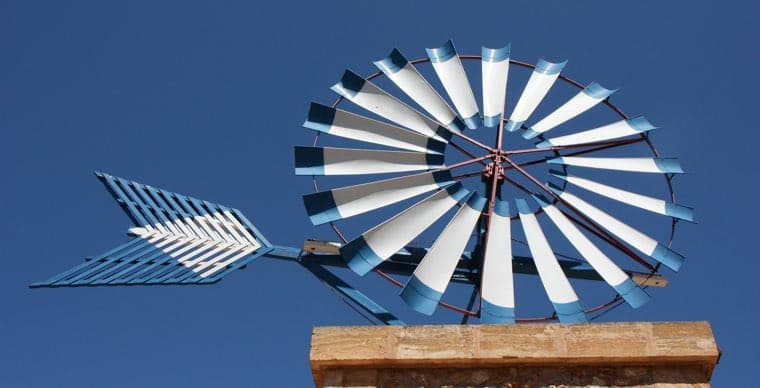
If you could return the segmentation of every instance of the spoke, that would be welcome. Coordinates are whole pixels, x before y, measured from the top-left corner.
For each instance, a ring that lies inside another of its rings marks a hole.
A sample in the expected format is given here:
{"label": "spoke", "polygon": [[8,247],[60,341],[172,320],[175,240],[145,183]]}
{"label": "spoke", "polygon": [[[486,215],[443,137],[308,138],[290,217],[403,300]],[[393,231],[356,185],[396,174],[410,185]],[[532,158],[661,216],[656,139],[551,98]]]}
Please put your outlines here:
{"label": "spoke", "polygon": [[461,138],[466,141],[470,142],[470,143],[483,149],[489,152],[496,152],[496,149],[495,149],[480,142],[462,133],[458,133],[456,132],[450,131],[453,136],[456,136]]}
{"label": "spoke", "polygon": [[[590,153],[604,150],[645,141],[645,136],[640,138],[623,141],[611,142],[609,144],[605,143],[600,143],[604,145],[588,149],[561,155],[566,157],[582,155]],[[510,164],[522,167],[525,167],[538,164],[545,163],[545,159],[538,159],[520,163],[513,162]],[[574,148],[578,146],[568,146],[566,147],[553,147],[540,149],[536,149],[536,152],[550,151],[554,148],[562,149],[567,148]],[[505,169],[512,169],[515,167],[509,166],[505,166]],[[586,147],[590,145],[583,145],[580,147]],[[515,153],[510,151],[509,154],[513,154]]]}
{"label": "spoke", "polygon": [[626,247],[626,246],[599,226],[584,214],[568,203],[525,170],[519,165],[506,157],[503,159],[515,169],[553,198],[560,202],[595,229],[599,233],[606,237],[603,239],[649,270],[654,272],[655,268],[652,265]]}
{"label": "spoke", "polygon": [[481,162],[485,159],[491,158],[493,156],[489,154],[486,155],[470,159],[440,168],[434,171],[448,171],[456,168],[475,163]]}
{"label": "spoke", "polygon": [[534,153],[553,151],[576,148],[595,147],[606,147],[627,145],[643,141],[643,138],[637,138],[635,139],[631,139],[612,141],[588,143],[584,144],[578,144],[557,146],[512,150],[502,151],[507,155],[512,155]]}

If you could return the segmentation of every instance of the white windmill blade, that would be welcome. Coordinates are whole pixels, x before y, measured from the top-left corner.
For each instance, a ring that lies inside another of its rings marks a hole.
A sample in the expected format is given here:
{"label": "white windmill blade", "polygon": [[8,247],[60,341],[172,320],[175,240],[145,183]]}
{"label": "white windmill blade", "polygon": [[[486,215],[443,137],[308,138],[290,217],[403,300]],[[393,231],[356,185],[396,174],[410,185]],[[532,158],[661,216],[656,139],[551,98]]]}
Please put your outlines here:
{"label": "white windmill blade", "polygon": [[449,171],[435,171],[377,181],[304,195],[303,199],[311,221],[315,225],[343,219],[370,211],[443,187],[450,185],[454,182]]}
{"label": "white windmill blade", "polygon": [[693,208],[665,201],[665,200],[654,198],[640,194],[631,192],[573,175],[568,175],[560,171],[550,170],[551,175],[564,180],[576,186],[614,200],[652,212],[684,220],[689,221],[693,221]]}
{"label": "white windmill blade", "polygon": [[524,199],[516,197],[515,201],[522,227],[526,237],[530,251],[540,278],[549,298],[553,305],[560,322],[565,323],[587,322],[588,320],[576,294],[558,262],[535,216]]}
{"label": "white windmill blade", "polygon": [[546,147],[585,144],[616,139],[627,136],[643,133],[657,128],[650,123],[646,118],[640,116],[635,118],[626,120],[621,120],[604,126],[559,137],[550,138],[536,144],[536,147]]}
{"label": "white windmill blade", "polygon": [[440,47],[431,49],[425,48],[432,65],[444,88],[454,104],[460,116],[469,129],[477,129],[481,124],[481,120],[478,107],[466,73],[451,40],[450,40]]}
{"label": "white windmill blade", "polygon": [[486,199],[473,193],[448,224],[427,252],[399,295],[410,307],[419,312],[427,315],[432,315],[447,287],[475,226],[486,203]]}
{"label": "white windmill blade", "polygon": [[652,238],[599,209],[570,193],[561,189],[557,186],[549,183],[549,187],[563,200],[579,211],[587,216],[599,225],[636,249],[666,266],[677,272],[685,258],[682,255],[661,244]]}
{"label": "white windmill blade", "polygon": [[649,296],[623,271],[597,247],[561,212],[544,197],[539,195],[533,195],[534,200],[541,206],[547,215],[567,239],[603,279],[607,283],[614,288],[621,297],[633,308],[637,308],[649,301]]}
{"label": "white windmill blade", "polygon": [[609,157],[580,157],[566,156],[548,159],[545,163],[552,164],[560,164],[564,165],[630,172],[655,173],[682,173],[684,172],[676,158],[657,158],[637,157],[631,158]]}
{"label": "white windmill blade", "polygon": [[497,127],[502,119],[505,103],[511,45],[497,49],[482,47],[481,63],[482,81],[484,127]]}
{"label": "white windmill blade", "polygon": [[583,113],[600,103],[616,91],[604,88],[596,82],[592,82],[567,102],[527,129],[522,135],[525,139],[531,139],[554,128]]}
{"label": "white windmill blade", "polygon": [[448,104],[419,72],[403,55],[399,50],[393,49],[391,53],[385,58],[374,62],[375,66],[380,70],[395,84],[405,93],[437,120],[452,131],[459,132],[465,128],[465,125]]}
{"label": "white windmill blade", "polygon": [[311,103],[308,117],[303,126],[317,131],[344,138],[401,149],[412,151],[431,153],[443,153],[447,143],[399,127],[349,112],[315,103]]}
{"label": "white windmill blade", "polygon": [[446,143],[450,137],[449,130],[389,94],[374,84],[351,71],[346,70],[340,81],[331,87],[332,90],[357,105],[369,111],[387,119],[397,124],[426,136]]}
{"label": "white windmill blade", "polygon": [[444,163],[443,155],[403,151],[389,151],[320,147],[309,147],[295,146],[295,175],[352,175],[403,172],[426,170],[442,167]]}
{"label": "white windmill blade", "polygon": [[339,249],[340,254],[352,270],[359,275],[364,275],[408,244],[449,210],[468,195],[469,191],[463,188],[459,182],[437,192],[371,229]]}
{"label": "white windmill blade", "polygon": [[514,285],[512,261],[511,232],[509,206],[507,202],[496,200],[488,225],[488,234],[486,241],[481,281],[481,299],[480,322],[485,323],[513,323],[515,319],[515,306]]}
{"label": "white windmill blade", "polygon": [[506,130],[512,132],[520,128],[524,122],[528,119],[546,95],[556,80],[567,61],[557,63],[553,63],[539,59],[515,107],[510,116],[509,120],[505,126]]}

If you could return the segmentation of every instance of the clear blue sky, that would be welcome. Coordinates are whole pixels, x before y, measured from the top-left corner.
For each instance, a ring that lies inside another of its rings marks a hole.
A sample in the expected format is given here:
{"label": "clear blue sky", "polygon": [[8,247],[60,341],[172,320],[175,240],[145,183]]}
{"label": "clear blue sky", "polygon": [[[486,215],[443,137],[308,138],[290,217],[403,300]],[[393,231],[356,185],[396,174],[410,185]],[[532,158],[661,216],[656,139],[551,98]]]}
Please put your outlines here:
{"label": "clear blue sky", "polygon": [[[309,386],[308,348],[311,326],[365,324],[304,270],[286,263],[262,260],[212,286],[31,290],[27,286],[124,241],[129,221],[91,173],[98,170],[239,208],[275,243],[298,246],[306,237],[331,238],[326,228],[311,227],[299,197],[310,190],[308,179],[293,177],[292,145],[310,143],[310,133],[301,127],[310,101],[329,103],[335,98],[329,89],[346,67],[368,75],[373,64],[396,46],[411,57],[423,57],[425,47],[435,47],[452,38],[462,53],[479,53],[481,45],[497,47],[511,41],[513,57],[533,63],[539,57],[571,60],[564,72],[585,83],[595,80],[622,90],[612,100],[631,114],[644,114],[661,128],[652,136],[663,153],[679,157],[688,173],[675,181],[679,200],[697,208],[698,224],[682,225],[674,246],[688,258],[683,268],[644,308],[634,311],[624,307],[604,319],[653,321],[708,320],[724,353],[713,379],[715,386],[749,386],[757,381],[750,368],[757,357],[757,263],[755,250],[757,207],[752,199],[757,188],[756,120],[751,120],[757,98],[757,9],[752,3],[678,2],[499,2],[480,8],[463,1],[420,6],[412,2],[222,2],[74,2],[4,1],[0,3],[0,168],[3,177],[0,258],[0,387]],[[414,317],[383,283],[347,277],[409,317]]]}

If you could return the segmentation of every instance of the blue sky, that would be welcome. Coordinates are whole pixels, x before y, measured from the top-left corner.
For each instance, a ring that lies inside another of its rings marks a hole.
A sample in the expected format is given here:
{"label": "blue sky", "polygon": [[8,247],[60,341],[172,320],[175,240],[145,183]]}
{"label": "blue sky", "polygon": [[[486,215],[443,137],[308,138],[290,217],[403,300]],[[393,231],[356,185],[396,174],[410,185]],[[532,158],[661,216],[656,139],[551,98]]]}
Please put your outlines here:
{"label": "blue sky", "polygon": [[[757,207],[753,203],[757,171],[755,120],[751,120],[758,84],[751,70],[758,61],[756,7],[749,3],[677,2],[496,2],[481,9],[462,2],[438,2],[435,7],[398,2],[365,5],[354,2],[131,2],[127,3],[5,1],[0,4],[0,165],[4,177],[0,285],[0,385],[9,387],[74,386],[306,386],[311,384],[308,349],[311,326],[366,324],[301,267],[264,259],[212,286],[31,290],[25,287],[122,242],[129,221],[91,173],[97,170],[239,208],[276,244],[299,246],[306,237],[331,238],[328,229],[311,227],[299,196],[310,191],[310,180],[293,176],[292,146],[310,144],[311,134],[301,127],[311,100],[327,104],[336,98],[328,89],[348,67],[364,75],[374,71],[372,63],[396,47],[414,59],[451,38],[461,53],[479,53],[481,45],[499,47],[511,41],[513,58],[526,61],[570,59],[564,72],[585,84],[595,80],[621,89],[611,100],[631,115],[644,114],[660,128],[651,136],[662,153],[678,157],[688,173],[675,179],[678,201],[696,207],[698,224],[681,224],[673,246],[688,258],[679,274],[668,273],[670,286],[653,294],[651,303],[635,312],[623,306],[604,320],[649,321],[708,320],[724,353],[713,379],[715,386],[745,386],[756,380],[747,367],[756,357],[758,335],[753,324],[759,294],[754,246]],[[384,283],[347,274],[348,279],[411,320],[416,319]],[[452,322],[452,317],[441,314],[428,322]]]}

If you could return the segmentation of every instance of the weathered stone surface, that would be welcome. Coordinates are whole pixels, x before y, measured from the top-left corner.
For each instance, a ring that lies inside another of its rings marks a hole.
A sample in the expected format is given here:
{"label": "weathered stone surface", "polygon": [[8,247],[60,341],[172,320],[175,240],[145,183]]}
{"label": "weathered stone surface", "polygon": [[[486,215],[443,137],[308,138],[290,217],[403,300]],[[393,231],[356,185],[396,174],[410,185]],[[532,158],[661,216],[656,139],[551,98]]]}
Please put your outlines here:
{"label": "weathered stone surface", "polygon": [[710,328],[706,322],[614,323],[579,325],[547,324],[519,325],[487,325],[332,327],[315,328],[312,337],[311,361],[316,385],[328,387],[432,387],[446,386],[455,387],[522,387],[545,386],[570,387],[593,386],[660,387],[708,387],[711,374],[719,353]]}

